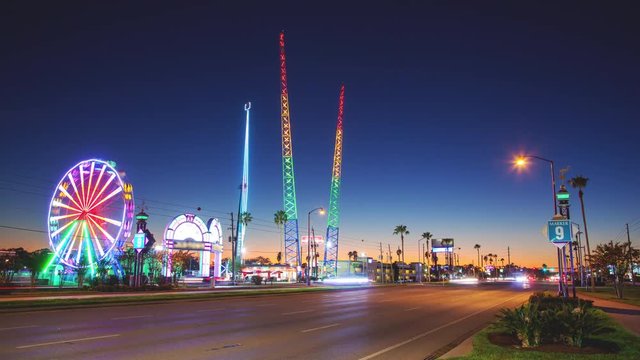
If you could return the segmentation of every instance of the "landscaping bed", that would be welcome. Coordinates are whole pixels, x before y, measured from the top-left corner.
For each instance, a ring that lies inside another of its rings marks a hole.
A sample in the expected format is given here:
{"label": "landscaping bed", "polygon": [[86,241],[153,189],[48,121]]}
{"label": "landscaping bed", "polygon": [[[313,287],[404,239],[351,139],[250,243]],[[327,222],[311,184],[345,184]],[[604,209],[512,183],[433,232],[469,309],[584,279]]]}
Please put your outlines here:
{"label": "landscaping bed", "polygon": [[555,360],[576,359],[640,359],[640,337],[630,333],[600,310],[593,308],[590,303],[576,299],[565,299],[539,293],[533,295],[527,303],[516,309],[503,309],[498,321],[477,334],[473,340],[473,350],[471,354],[459,359],[551,359]]}

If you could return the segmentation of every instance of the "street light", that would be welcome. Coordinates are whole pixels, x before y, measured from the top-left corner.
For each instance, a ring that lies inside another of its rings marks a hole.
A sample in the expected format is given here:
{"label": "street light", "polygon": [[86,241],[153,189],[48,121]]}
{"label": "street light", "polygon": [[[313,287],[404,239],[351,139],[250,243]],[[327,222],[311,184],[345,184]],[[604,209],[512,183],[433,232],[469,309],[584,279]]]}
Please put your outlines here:
{"label": "street light", "polygon": [[[540,160],[546,162],[550,164],[551,179],[552,193],[552,197],[554,213],[554,218],[558,213],[558,209],[556,199],[556,184],[554,166],[554,161],[549,159],[544,158],[534,155],[518,155],[514,160],[514,166],[518,168],[525,168],[528,164],[527,159],[535,159]],[[561,251],[558,247],[557,251],[558,263],[560,272],[559,283],[559,292],[564,295],[562,273],[562,258],[563,256]]]}
{"label": "street light", "polygon": [[554,216],[558,213],[557,209],[556,196],[556,185],[554,167],[554,161],[548,159],[533,155],[519,155],[514,161],[515,167],[520,168],[525,168],[528,164],[527,159],[530,158],[539,160],[544,161],[550,164],[551,177],[552,193],[553,206],[554,210]]}
{"label": "street light", "polygon": [[323,207],[318,207],[308,212],[308,223],[307,221],[308,229],[307,240],[308,246],[307,257],[308,255],[307,265],[305,271],[306,280],[307,286],[311,286],[310,277],[310,272],[309,267],[310,269],[311,258],[310,251],[311,247],[310,245],[311,241],[310,237],[311,237],[311,230],[310,222],[311,222],[310,218],[312,213],[318,210],[320,214],[323,215],[325,211]]}

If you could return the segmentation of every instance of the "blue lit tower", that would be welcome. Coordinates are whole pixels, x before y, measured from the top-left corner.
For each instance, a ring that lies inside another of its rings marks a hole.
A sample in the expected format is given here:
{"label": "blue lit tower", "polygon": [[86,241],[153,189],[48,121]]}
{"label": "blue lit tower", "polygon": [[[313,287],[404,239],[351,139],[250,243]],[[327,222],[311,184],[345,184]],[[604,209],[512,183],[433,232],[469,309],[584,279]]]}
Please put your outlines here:
{"label": "blue lit tower", "polygon": [[246,228],[242,222],[242,215],[248,211],[248,187],[249,165],[249,126],[251,102],[248,102],[244,107],[246,117],[243,164],[243,172],[239,205],[237,224],[237,238],[238,236],[236,247],[236,263],[241,267],[243,259],[244,239],[246,231]]}

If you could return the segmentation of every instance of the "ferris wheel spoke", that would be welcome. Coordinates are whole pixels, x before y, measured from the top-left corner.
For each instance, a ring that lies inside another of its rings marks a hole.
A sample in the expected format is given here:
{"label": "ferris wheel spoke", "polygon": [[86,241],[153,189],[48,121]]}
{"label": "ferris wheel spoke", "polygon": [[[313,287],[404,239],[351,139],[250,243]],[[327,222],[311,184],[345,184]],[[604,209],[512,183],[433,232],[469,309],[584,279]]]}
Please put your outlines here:
{"label": "ferris wheel spoke", "polygon": [[108,239],[113,243],[115,242],[115,239],[104,229],[93,219],[90,217],[88,218],[103,234]]}
{"label": "ferris wheel spoke", "polygon": [[122,225],[122,222],[108,218],[104,217],[94,214],[89,213],[88,215],[92,217],[94,217],[109,223],[113,225],[120,226]]}
{"label": "ferris wheel spoke", "polygon": [[82,204],[87,205],[85,193],[84,179],[84,175],[83,171],[84,167],[83,165],[80,165],[79,168],[81,188],[81,194],[77,194],[80,196],[81,196]]}
{"label": "ferris wheel spoke", "polygon": [[66,229],[66,228],[75,223],[75,221],[74,221],[66,223],[64,226],[63,226],[59,228],[53,232],[52,232],[50,236],[53,238]]}
{"label": "ferris wheel spoke", "polygon": [[[83,206],[78,203],[64,187],[63,187],[61,183],[58,188],[65,196],[69,199],[79,208],[83,208]],[[73,186],[75,189],[75,184]]]}
{"label": "ferris wheel spoke", "polygon": [[[64,248],[66,250],[65,244],[66,245],[70,237],[74,231],[78,223],[77,221],[72,221],[65,225],[63,229],[67,227],[72,224],[73,224],[72,228],[69,229],[61,241],[60,241],[55,249],[56,254],[61,254],[60,250]],[[60,259],[61,258],[63,256],[59,255]]]}
{"label": "ferris wheel spoke", "polygon": [[117,188],[108,195],[100,200],[100,201],[90,207],[88,211],[90,211],[92,210],[103,203],[121,192],[122,192],[122,187],[118,186],[120,187]]}
{"label": "ferris wheel spoke", "polygon": [[66,248],[65,260],[69,260],[68,259],[74,247],[76,239],[76,235],[80,227],[78,226],[76,226],[71,236],[71,241],[67,247]]}
{"label": "ferris wheel spoke", "polygon": [[77,219],[81,213],[79,212],[74,213],[65,215],[63,215],[50,217],[50,221],[56,221],[72,217],[77,217],[73,220],[77,220]]}
{"label": "ferris wheel spoke", "polygon": [[93,203],[94,201],[94,196],[99,186],[104,173],[107,166],[106,165],[102,165],[104,166],[100,169],[100,172],[97,179],[95,185],[94,183],[93,188],[89,197],[89,204]]}
{"label": "ferris wheel spoke", "polygon": [[[99,199],[104,192],[108,186],[113,180],[116,176],[116,175],[114,172],[111,176],[105,183],[101,189],[95,197],[94,196],[93,202],[97,201],[97,199]],[[89,210],[88,210],[89,212],[91,208],[92,210],[94,207],[93,203],[92,203],[88,205]]]}
{"label": "ferris wheel spoke", "polygon": [[92,183],[93,175],[95,167],[95,162],[92,161],[91,164],[88,180],[88,182],[86,194],[85,199],[85,203],[89,203],[89,197],[90,191],[92,187]]}
{"label": "ferris wheel spoke", "polygon": [[76,182],[73,178],[73,177],[70,172],[68,175],[68,178],[74,190],[74,194],[73,194],[77,200],[77,205],[82,208],[85,205],[80,196],[77,186]]}
{"label": "ferris wheel spoke", "polygon": [[78,229],[82,234],[79,234],[78,249],[77,247],[76,257],[75,261],[77,265],[80,263],[80,259],[82,251],[84,240],[84,231],[79,229],[85,227],[83,226],[79,226]]}
{"label": "ferris wheel spoke", "polygon": [[65,204],[58,200],[55,200],[52,202],[52,206],[55,207],[60,207],[65,208],[71,210],[75,212],[79,212],[83,211],[79,209]]}
{"label": "ferris wheel spoke", "polygon": [[91,221],[87,221],[87,225],[89,229],[90,233],[96,244],[101,257],[105,256],[104,255],[104,251],[101,244],[100,240],[96,234],[94,229],[93,228],[92,224],[91,226]]}

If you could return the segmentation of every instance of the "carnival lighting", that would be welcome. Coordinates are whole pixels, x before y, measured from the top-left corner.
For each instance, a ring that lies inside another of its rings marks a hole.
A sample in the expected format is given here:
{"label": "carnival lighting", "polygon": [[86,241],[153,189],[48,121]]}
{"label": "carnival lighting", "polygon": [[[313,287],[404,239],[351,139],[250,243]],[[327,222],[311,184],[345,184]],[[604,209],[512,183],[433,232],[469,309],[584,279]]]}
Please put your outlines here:
{"label": "carnival lighting", "polygon": [[124,182],[121,176],[109,162],[96,159],[89,159],[81,162],[72,167],[61,179],[56,187],[50,203],[48,215],[48,231],[50,246],[55,255],[47,266],[47,269],[57,258],[59,263],[75,268],[82,266],[90,268],[93,274],[95,263],[109,257],[112,251],[122,247],[125,240],[129,237],[132,223],[134,205],[133,200],[132,185]]}

